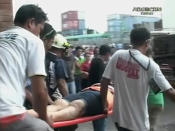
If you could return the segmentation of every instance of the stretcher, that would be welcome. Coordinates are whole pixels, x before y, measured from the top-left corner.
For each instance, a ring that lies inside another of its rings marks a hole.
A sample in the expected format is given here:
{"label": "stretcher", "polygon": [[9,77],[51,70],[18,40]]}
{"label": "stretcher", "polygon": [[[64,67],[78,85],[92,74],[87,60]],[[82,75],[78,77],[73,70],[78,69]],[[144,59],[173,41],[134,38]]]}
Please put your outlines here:
{"label": "stretcher", "polygon": [[98,119],[107,117],[107,116],[112,114],[112,110],[108,111],[108,114],[100,114],[92,116],[86,116],[78,118],[71,120],[66,121],[54,122],[53,127],[55,128],[69,126],[77,124],[84,123],[89,121],[93,121]]}

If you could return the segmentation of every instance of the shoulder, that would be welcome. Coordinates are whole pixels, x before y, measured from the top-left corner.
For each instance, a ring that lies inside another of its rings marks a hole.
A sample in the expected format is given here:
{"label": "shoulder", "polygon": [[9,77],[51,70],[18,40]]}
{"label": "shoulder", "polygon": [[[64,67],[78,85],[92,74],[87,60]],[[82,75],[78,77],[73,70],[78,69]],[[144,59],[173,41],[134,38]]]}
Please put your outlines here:
{"label": "shoulder", "polygon": [[41,43],[41,39],[37,36],[33,34],[33,33],[28,30],[27,30],[24,28],[16,26],[12,27],[14,28],[10,28],[12,29],[8,31],[11,32],[9,31],[15,32],[20,35],[26,38],[26,39],[40,41]]}
{"label": "shoulder", "polygon": [[128,57],[129,53],[129,50],[125,50],[121,49],[119,50],[118,50],[113,54],[111,58],[113,59],[117,58],[121,56],[126,56],[127,55]]}
{"label": "shoulder", "polygon": [[117,61],[119,57],[128,57],[129,55],[129,50],[124,50],[120,49],[122,50],[117,50],[111,57],[108,63],[111,63],[112,65],[112,63]]}
{"label": "shoulder", "polygon": [[93,58],[91,62],[91,65],[102,64],[103,62],[103,60],[101,58],[97,57],[95,58]]}
{"label": "shoulder", "polygon": [[117,50],[114,54],[114,55],[125,54],[129,52],[129,50],[119,49],[121,50]]}
{"label": "shoulder", "polygon": [[31,37],[27,38],[29,43],[34,46],[35,45],[36,46],[40,46],[44,47],[43,41],[38,37],[31,33],[30,32],[30,36]]}
{"label": "shoulder", "polygon": [[146,70],[148,70],[150,68],[150,64],[151,58],[148,57],[140,52],[139,50],[131,49],[130,51],[129,49],[129,54],[133,59],[134,60],[141,66]]}
{"label": "shoulder", "polygon": [[150,70],[155,70],[160,69],[159,65],[152,59],[150,59]]}
{"label": "shoulder", "polygon": [[101,61],[103,60],[99,57],[95,57],[97,58],[93,58],[92,61]]}
{"label": "shoulder", "polygon": [[20,40],[17,42],[30,43],[42,43],[42,40],[38,37],[29,31],[21,27],[17,26],[14,26],[12,27],[7,30],[2,32],[1,34],[7,34],[7,36],[16,36],[17,40]]}
{"label": "shoulder", "polygon": [[50,52],[47,52],[46,56],[46,60],[51,61],[56,61],[57,57],[54,53]]}
{"label": "shoulder", "polygon": [[43,41],[37,36],[32,33],[29,31],[25,29],[20,27],[16,27],[16,33],[17,31],[19,35],[20,33],[20,36],[24,38],[26,42],[26,43],[30,44],[32,48],[39,46],[40,47],[44,47]]}

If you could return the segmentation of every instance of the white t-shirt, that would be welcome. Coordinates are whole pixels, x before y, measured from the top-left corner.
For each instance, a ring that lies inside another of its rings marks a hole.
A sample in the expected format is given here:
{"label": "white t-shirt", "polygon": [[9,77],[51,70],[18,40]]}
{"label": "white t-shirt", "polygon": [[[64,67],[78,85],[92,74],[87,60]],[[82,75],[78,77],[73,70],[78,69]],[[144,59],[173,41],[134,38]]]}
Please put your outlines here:
{"label": "white t-shirt", "polygon": [[115,53],[112,57],[107,66],[102,77],[110,79],[114,82],[115,97],[114,102],[114,115],[112,115],[114,122],[118,123],[121,127],[129,129],[135,131],[148,131],[149,129],[149,120],[147,103],[147,99],[149,91],[150,86],[149,85],[149,80],[154,79],[161,91],[164,91],[170,88],[172,88],[171,86],[165,78],[160,70],[159,66],[152,60],[147,57],[140,52],[140,51],[132,49],[131,51],[130,49],[131,54],[130,55],[129,50],[120,50]]}
{"label": "white t-shirt", "polygon": [[20,27],[16,26],[6,31],[0,33],[0,118],[25,112],[25,108],[23,106],[25,95],[25,89],[26,79],[29,77],[36,75],[41,75],[45,76],[46,75],[45,68],[45,54],[44,45],[42,41],[36,36],[30,32]]}

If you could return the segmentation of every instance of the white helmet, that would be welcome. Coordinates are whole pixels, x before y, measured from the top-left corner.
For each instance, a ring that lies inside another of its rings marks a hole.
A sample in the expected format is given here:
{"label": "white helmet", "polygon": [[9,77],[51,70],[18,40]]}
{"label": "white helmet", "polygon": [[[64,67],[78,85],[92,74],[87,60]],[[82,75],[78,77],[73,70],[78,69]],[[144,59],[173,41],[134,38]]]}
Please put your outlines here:
{"label": "white helmet", "polygon": [[60,34],[56,34],[54,38],[54,44],[51,46],[58,48],[64,49],[70,47],[70,45],[67,41],[65,37]]}

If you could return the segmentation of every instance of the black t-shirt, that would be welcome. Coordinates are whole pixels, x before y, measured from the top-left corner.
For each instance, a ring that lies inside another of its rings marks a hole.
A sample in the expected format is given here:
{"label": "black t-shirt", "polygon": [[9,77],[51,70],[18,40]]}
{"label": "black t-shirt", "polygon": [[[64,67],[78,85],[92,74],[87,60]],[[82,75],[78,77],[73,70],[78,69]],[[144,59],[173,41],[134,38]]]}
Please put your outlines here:
{"label": "black t-shirt", "polygon": [[57,85],[56,80],[61,79],[67,79],[68,77],[66,66],[66,64],[65,64],[63,59],[59,58],[54,54],[50,52],[49,51],[46,55],[46,68],[47,74],[46,81],[50,96],[56,89]]}
{"label": "black t-shirt", "polygon": [[105,67],[106,65],[104,63],[102,59],[97,57],[98,58],[95,58],[92,60],[91,65],[89,71],[89,86],[96,83],[100,83],[100,81],[102,77],[103,71],[104,73]]}

